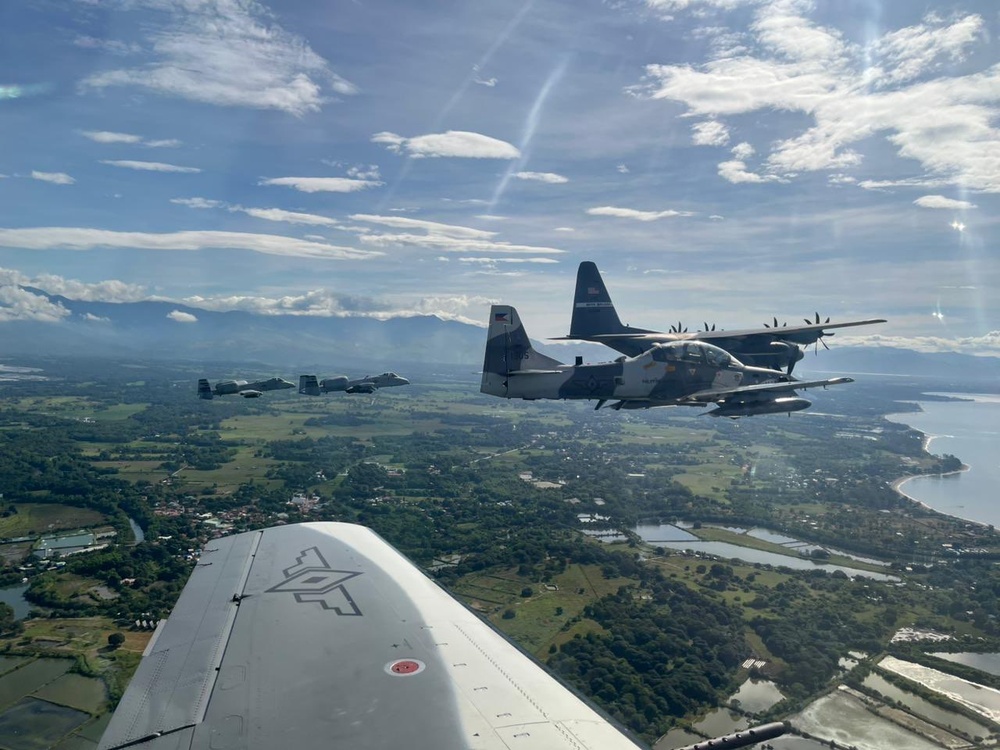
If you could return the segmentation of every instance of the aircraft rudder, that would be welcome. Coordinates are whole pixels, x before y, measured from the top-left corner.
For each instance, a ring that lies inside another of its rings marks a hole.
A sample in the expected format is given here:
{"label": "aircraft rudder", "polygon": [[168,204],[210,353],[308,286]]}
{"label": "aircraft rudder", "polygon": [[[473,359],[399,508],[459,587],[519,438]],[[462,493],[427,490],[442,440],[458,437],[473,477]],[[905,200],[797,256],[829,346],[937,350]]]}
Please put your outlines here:
{"label": "aircraft rudder", "polygon": [[320,395],[320,390],[316,375],[300,375],[299,380],[298,393],[305,395]]}
{"label": "aircraft rudder", "polygon": [[208,380],[203,378],[198,380],[198,396],[203,399],[212,399],[214,395]]}
{"label": "aircraft rudder", "polygon": [[590,261],[580,262],[578,270],[570,330],[570,337],[580,337],[621,332],[626,329],[621,323],[600,273],[595,263]]}

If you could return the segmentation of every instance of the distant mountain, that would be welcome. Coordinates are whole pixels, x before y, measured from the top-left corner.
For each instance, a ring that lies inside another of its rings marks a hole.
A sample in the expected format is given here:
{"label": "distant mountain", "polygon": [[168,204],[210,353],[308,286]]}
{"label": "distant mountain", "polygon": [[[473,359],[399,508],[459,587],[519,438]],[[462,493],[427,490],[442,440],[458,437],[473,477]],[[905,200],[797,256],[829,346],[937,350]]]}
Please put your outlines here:
{"label": "distant mountain", "polygon": [[916,377],[963,382],[972,380],[1000,385],[1000,359],[948,352],[936,353],[924,353],[906,349],[886,347],[834,347],[829,351],[821,351],[817,358],[808,353],[795,369],[796,377],[805,377],[807,373],[866,373]]}
{"label": "distant mountain", "polygon": [[[339,372],[352,367],[403,369],[406,364],[449,364],[480,369],[486,336],[484,328],[431,316],[401,317],[383,321],[360,317],[324,317],[285,315],[260,315],[241,311],[215,312],[170,302],[117,303],[78,301],[31,288],[27,290],[65,308],[71,314],[57,323],[14,321],[0,324],[0,356],[37,356],[42,355],[161,359],[183,362],[246,362],[281,363],[290,367],[315,366]],[[832,372],[922,376],[944,379],[1000,382],[1000,359],[952,353],[926,354],[904,349],[835,347],[815,357],[809,352],[795,370],[796,377]],[[568,364],[578,355],[586,362],[609,361],[621,355],[603,346],[579,342],[560,344],[535,342],[538,349]],[[187,316],[197,322],[180,322]]]}
{"label": "distant mountain", "polygon": [[[0,324],[3,355],[73,355],[157,358],[189,361],[252,360],[286,364],[401,361],[431,363],[481,364],[485,329],[428,315],[382,321],[359,317],[270,316],[237,311],[215,312],[169,302],[114,303],[79,301],[30,289],[68,310],[71,314],[58,322],[14,321]],[[197,322],[181,322],[187,316]]]}

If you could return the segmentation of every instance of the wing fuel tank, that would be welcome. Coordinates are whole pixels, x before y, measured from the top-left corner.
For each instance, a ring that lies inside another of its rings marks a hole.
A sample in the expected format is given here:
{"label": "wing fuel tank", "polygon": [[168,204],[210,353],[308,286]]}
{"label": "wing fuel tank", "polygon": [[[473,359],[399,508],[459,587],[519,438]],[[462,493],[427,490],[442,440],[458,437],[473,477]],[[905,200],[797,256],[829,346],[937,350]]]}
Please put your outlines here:
{"label": "wing fuel tank", "polygon": [[799,397],[788,396],[773,399],[730,403],[721,405],[708,414],[717,417],[732,417],[749,416],[765,414],[783,413],[803,410],[812,405],[810,400]]}

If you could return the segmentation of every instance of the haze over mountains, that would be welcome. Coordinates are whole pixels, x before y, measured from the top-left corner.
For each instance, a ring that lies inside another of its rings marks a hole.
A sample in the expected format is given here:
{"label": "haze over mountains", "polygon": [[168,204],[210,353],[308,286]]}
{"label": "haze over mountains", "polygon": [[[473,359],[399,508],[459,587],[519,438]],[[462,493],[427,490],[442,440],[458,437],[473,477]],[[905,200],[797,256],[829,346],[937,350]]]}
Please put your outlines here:
{"label": "haze over mountains", "polygon": [[[30,288],[30,292],[64,308],[69,313],[57,322],[7,321],[0,328],[3,356],[35,357],[48,355],[123,358],[147,358],[189,362],[216,361],[281,363],[289,365],[316,364],[401,367],[406,363],[481,366],[485,328],[431,316],[400,317],[383,320],[365,317],[326,317],[283,315],[261,315],[240,311],[217,312],[166,302],[111,303],[76,300]],[[996,358],[953,353],[927,354],[904,349],[845,347],[832,343],[831,350],[814,357],[810,351],[796,369],[796,375],[817,372],[904,374],[975,380],[998,378],[1000,363]],[[555,345],[537,341],[536,346],[562,361],[571,362],[576,354],[591,362],[613,360],[618,354],[598,345],[581,343]]]}

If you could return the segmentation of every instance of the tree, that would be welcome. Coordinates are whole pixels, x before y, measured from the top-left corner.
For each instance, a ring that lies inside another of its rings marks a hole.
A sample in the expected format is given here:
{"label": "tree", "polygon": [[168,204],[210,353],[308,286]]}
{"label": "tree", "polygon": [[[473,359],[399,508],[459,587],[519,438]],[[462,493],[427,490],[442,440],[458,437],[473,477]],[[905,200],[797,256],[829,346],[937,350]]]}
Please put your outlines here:
{"label": "tree", "polygon": [[533,596],[533,591],[531,587],[524,587],[521,591],[520,596],[526,598]]}
{"label": "tree", "polygon": [[113,632],[108,637],[108,643],[111,648],[116,649],[125,643],[125,636],[120,632]]}

